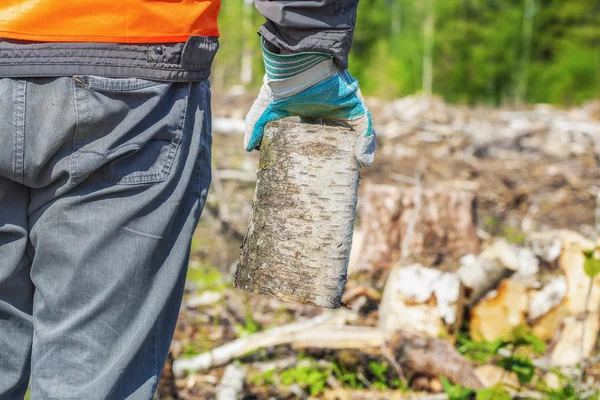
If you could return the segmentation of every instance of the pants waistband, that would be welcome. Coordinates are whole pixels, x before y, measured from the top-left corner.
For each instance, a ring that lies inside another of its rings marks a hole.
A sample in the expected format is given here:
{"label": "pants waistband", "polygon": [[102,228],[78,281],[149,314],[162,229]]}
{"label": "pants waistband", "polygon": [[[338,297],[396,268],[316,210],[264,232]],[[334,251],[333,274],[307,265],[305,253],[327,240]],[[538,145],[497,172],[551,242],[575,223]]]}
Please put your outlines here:
{"label": "pants waistband", "polygon": [[209,78],[211,65],[219,46],[217,37],[192,36],[184,43],[132,44],[102,43],[58,43],[42,43],[0,39],[0,77],[49,77],[79,75],[94,75],[110,77],[132,77],[175,82],[203,80]]}

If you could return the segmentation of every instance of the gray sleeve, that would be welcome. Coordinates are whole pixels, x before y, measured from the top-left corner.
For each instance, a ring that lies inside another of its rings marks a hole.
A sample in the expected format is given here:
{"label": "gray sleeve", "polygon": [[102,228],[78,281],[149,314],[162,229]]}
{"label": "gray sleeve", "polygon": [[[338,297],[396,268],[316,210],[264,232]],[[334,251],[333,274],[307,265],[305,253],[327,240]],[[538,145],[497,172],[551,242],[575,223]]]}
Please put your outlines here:
{"label": "gray sleeve", "polygon": [[351,46],[356,17],[356,11],[358,4],[358,0],[254,0],[255,5],[259,12],[267,18],[267,22],[259,29],[259,33],[263,36],[265,40],[278,47],[290,51],[311,51],[324,52],[333,55],[339,67],[345,70],[348,66],[348,53]]}

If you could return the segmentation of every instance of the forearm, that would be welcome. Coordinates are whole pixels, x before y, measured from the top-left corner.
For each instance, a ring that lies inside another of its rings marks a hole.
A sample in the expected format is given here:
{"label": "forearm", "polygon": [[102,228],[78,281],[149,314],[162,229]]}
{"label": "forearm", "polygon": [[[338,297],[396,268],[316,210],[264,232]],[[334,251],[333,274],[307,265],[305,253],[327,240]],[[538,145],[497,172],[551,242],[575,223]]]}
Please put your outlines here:
{"label": "forearm", "polygon": [[260,28],[259,33],[269,42],[283,50],[291,52],[301,52],[306,51],[327,53],[333,55],[339,68],[346,69],[348,54],[351,45],[356,16],[358,0],[294,0],[283,1],[267,0],[255,0],[255,5],[260,13],[267,18],[267,22]]}

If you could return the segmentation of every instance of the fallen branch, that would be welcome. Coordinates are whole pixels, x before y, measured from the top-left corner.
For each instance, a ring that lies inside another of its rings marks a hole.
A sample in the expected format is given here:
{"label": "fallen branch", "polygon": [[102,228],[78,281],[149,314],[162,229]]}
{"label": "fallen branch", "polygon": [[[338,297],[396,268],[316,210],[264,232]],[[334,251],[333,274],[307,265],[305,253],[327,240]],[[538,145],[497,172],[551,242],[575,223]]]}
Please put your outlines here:
{"label": "fallen branch", "polygon": [[348,314],[347,312],[334,312],[323,314],[309,320],[278,327],[243,338],[238,339],[210,351],[188,359],[183,359],[175,360],[173,364],[173,371],[176,376],[183,376],[187,370],[194,372],[226,364],[233,359],[237,358],[261,348],[274,346],[291,343],[300,332],[306,331],[327,323],[343,322]]}
{"label": "fallen branch", "polygon": [[443,376],[466,387],[478,389],[483,387],[470,363],[459,354],[449,343],[437,338],[426,338],[403,333],[390,335],[376,328],[353,326],[331,326],[336,318],[326,313],[311,320],[276,328],[237,340],[190,359],[177,360],[172,367],[174,372],[178,377],[187,371],[196,371],[227,363],[233,359],[263,347],[290,344],[295,348],[353,349],[381,354],[382,343],[387,347],[400,366],[414,374],[419,374],[436,377]]}
{"label": "fallen branch", "polygon": [[226,367],[222,380],[217,388],[216,395],[216,400],[236,400],[238,396],[243,390],[246,373],[246,369],[243,367],[235,364],[231,364]]}

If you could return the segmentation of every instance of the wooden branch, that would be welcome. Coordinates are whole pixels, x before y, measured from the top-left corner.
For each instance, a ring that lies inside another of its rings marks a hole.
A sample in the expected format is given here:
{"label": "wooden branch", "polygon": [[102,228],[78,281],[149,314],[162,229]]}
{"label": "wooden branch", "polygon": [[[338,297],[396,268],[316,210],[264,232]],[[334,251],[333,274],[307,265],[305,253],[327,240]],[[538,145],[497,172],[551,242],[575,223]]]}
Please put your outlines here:
{"label": "wooden branch", "polygon": [[226,364],[233,359],[244,355],[261,348],[291,343],[299,333],[327,323],[344,322],[348,314],[347,312],[324,313],[307,321],[302,321],[278,327],[243,338],[238,339],[216,348],[210,351],[188,359],[178,359],[173,362],[173,371],[176,376],[183,376],[186,371],[199,371]]}
{"label": "wooden branch", "polygon": [[358,188],[359,168],[355,159],[353,134],[345,128],[337,127],[279,122],[268,125],[262,142],[257,184],[250,216],[248,233],[243,243],[240,261],[235,278],[235,286],[250,292],[274,297],[281,300],[332,308],[339,308],[346,277],[352,239]]}
{"label": "wooden branch", "polygon": [[236,400],[238,396],[243,390],[246,373],[246,369],[243,367],[235,364],[231,364],[226,367],[224,374],[216,392],[216,400]]}

